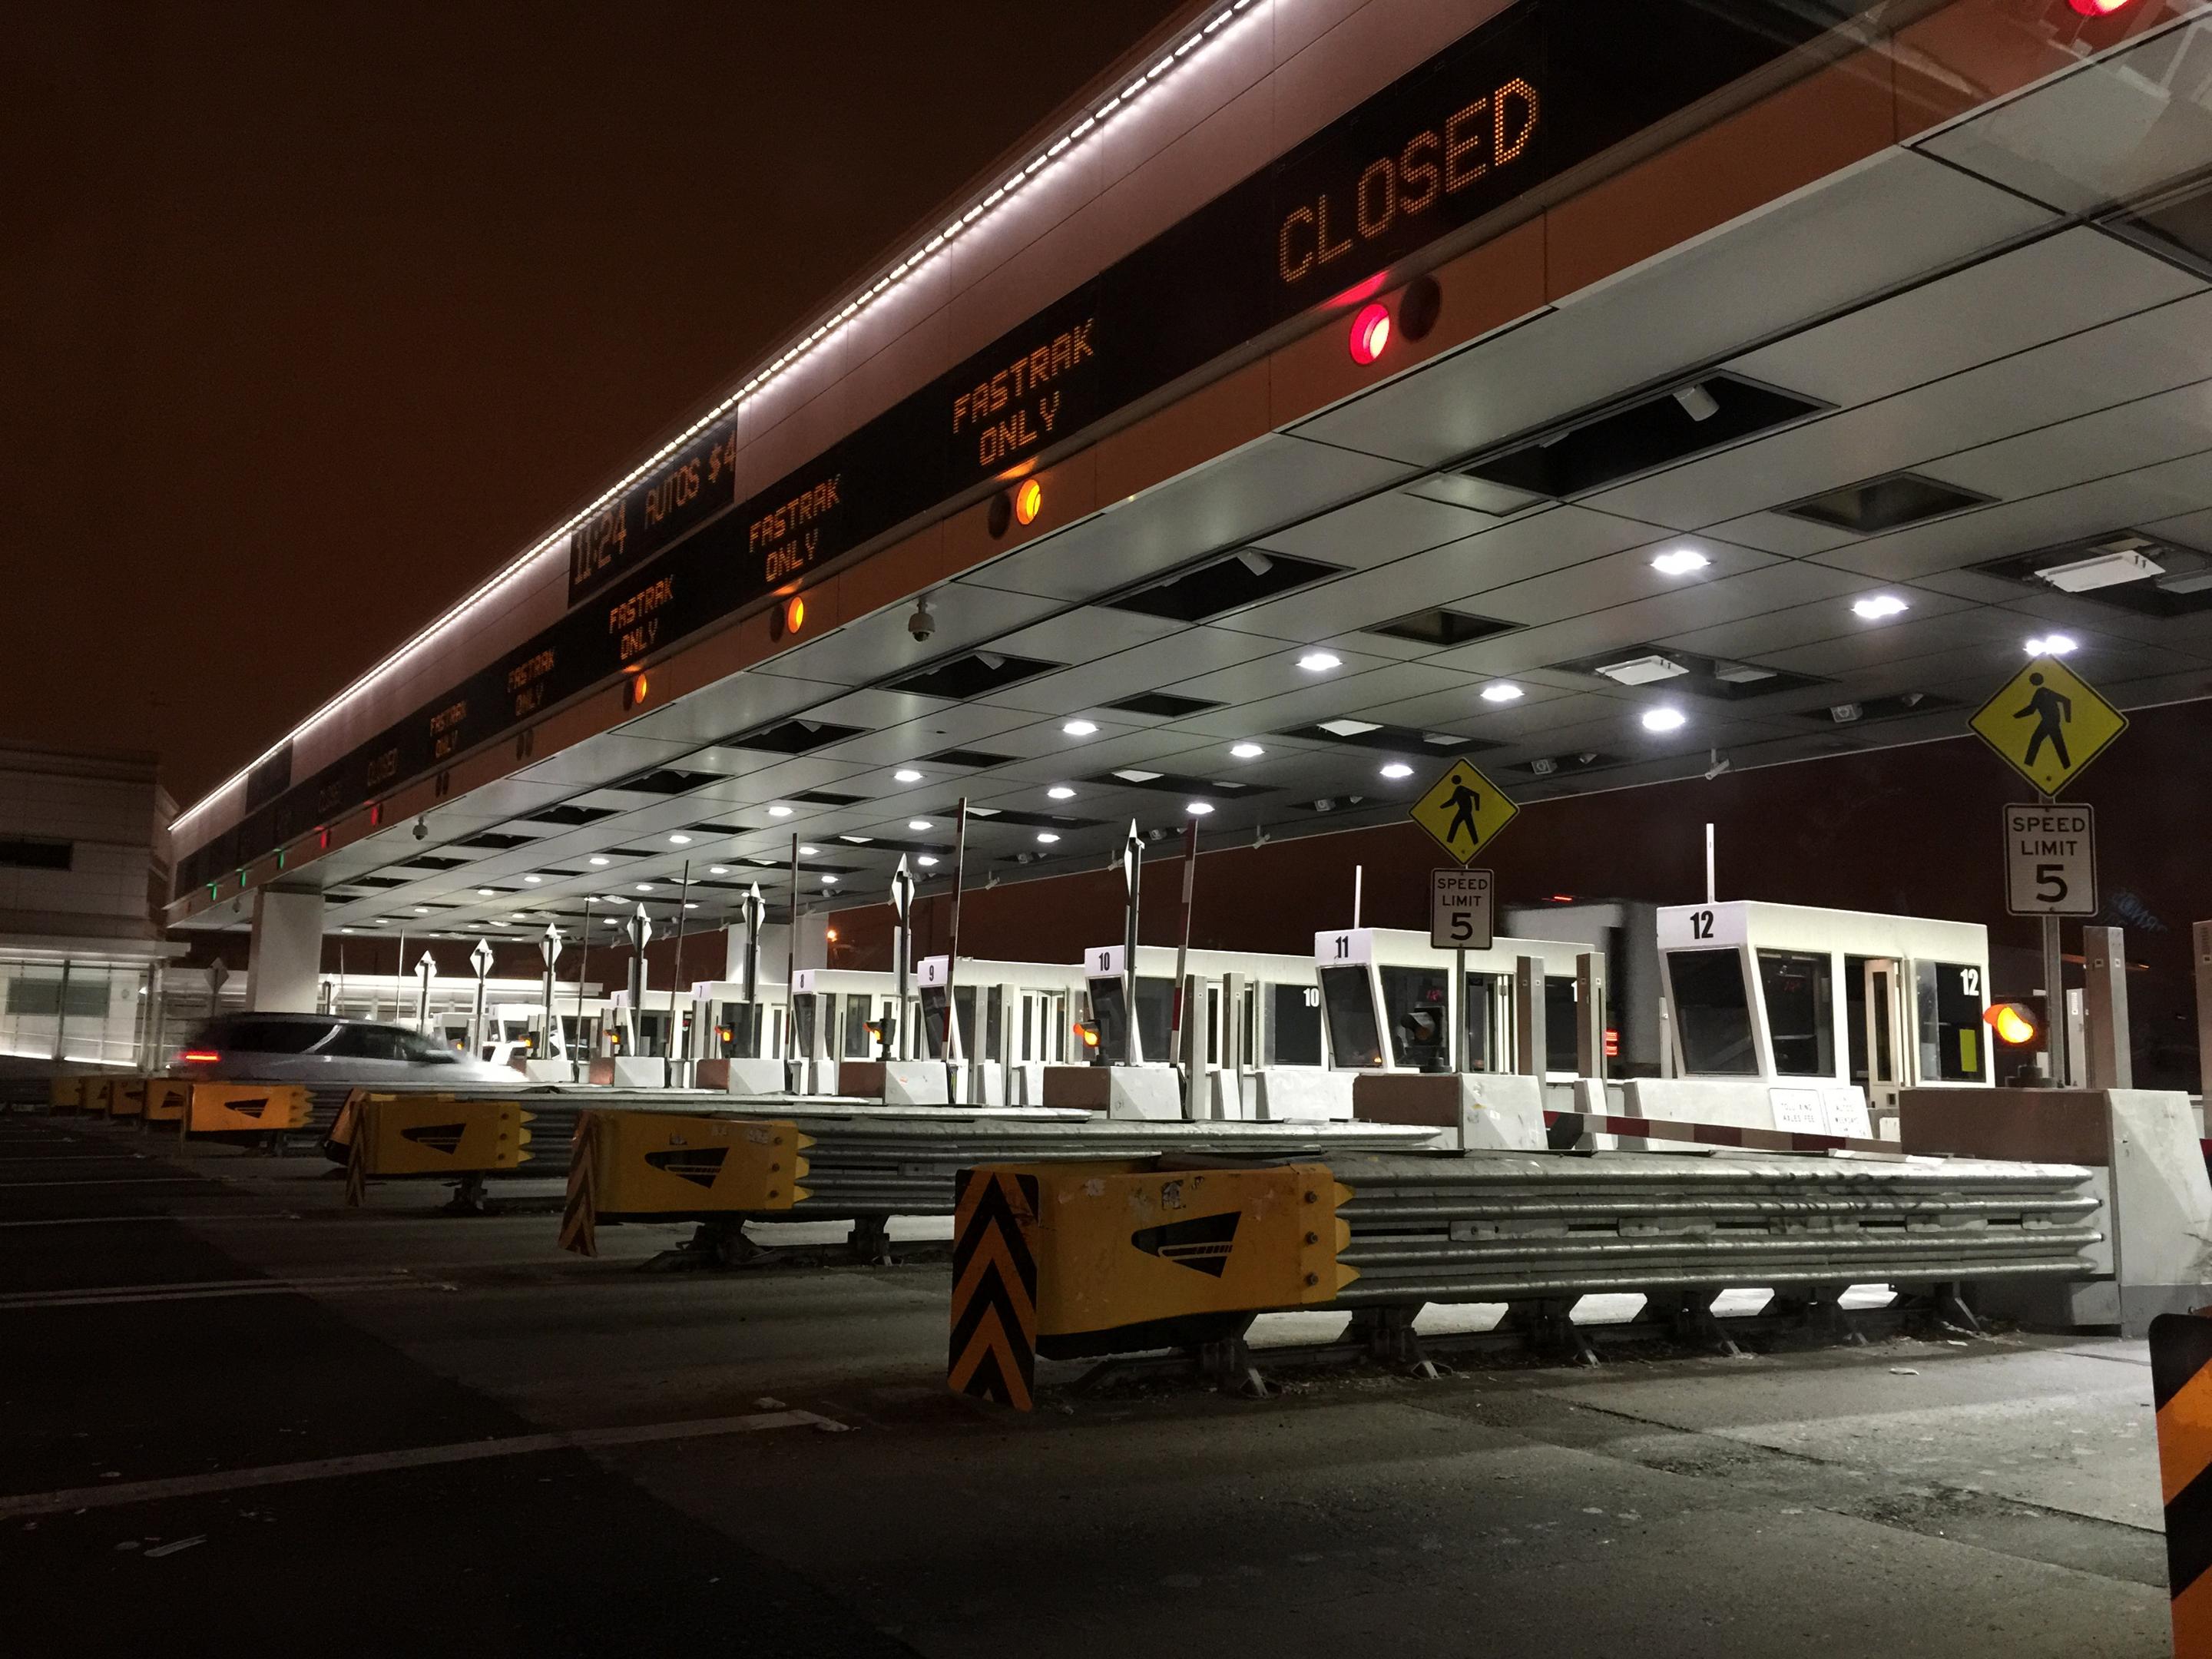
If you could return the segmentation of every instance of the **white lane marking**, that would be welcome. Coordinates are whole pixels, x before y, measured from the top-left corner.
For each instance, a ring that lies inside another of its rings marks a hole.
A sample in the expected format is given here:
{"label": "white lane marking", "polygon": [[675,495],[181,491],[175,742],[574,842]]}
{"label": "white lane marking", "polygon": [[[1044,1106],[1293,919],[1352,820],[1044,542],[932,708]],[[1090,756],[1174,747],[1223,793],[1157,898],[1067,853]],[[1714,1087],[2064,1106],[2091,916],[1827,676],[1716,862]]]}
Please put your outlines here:
{"label": "white lane marking", "polygon": [[201,1495],[567,1449],[580,1450],[806,1426],[842,1431],[848,1425],[805,1411],[790,1410],[675,1423],[550,1432],[223,1471],[204,1474],[0,1497],[0,1518],[12,1518]]}
{"label": "white lane marking", "polygon": [[244,1279],[160,1285],[134,1285],[0,1294],[0,1312],[35,1310],[51,1307],[101,1306],[275,1294],[337,1294],[381,1290],[459,1290],[459,1285],[446,1280],[390,1274],[380,1275],[339,1275],[300,1279]]}

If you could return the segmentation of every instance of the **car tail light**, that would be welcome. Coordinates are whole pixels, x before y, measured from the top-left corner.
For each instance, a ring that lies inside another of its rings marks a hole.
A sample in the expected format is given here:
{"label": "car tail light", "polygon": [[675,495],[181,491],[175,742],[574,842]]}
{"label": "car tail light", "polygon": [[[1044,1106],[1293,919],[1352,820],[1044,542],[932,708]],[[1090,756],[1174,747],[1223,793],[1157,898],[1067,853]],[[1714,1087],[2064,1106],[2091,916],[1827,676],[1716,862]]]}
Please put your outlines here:
{"label": "car tail light", "polygon": [[215,1063],[222,1060],[219,1052],[208,1050],[186,1050],[179,1055],[182,1061],[194,1063]]}

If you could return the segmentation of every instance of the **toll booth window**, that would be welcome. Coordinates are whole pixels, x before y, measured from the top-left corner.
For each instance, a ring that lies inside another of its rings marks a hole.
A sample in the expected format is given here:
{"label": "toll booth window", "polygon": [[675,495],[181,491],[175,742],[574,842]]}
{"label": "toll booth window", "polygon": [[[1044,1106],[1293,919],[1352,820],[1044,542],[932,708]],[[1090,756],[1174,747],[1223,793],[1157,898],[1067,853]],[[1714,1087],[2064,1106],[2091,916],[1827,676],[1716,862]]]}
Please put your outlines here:
{"label": "toll booth window", "polygon": [[926,1058],[938,1060],[944,1058],[947,1001],[946,991],[942,986],[927,986],[920,990],[922,1031]]}
{"label": "toll booth window", "polygon": [[[204,1024],[193,1037],[191,1047],[256,1054],[302,1054],[323,1049],[325,1041],[355,1028],[332,1025],[306,1020],[225,1019]],[[332,1047],[327,1052],[344,1052]]]}
{"label": "toll booth window", "polygon": [[1782,1076],[1834,1076],[1834,1055],[1831,957],[1822,954],[1760,950],[1758,958],[1777,1073]]}
{"label": "toll booth window", "polygon": [[1098,1026],[1098,1052],[1108,1063],[1122,1063],[1130,1060],[1126,982],[1119,978],[1094,978],[1089,981],[1093,1014]]}
{"label": "toll booth window", "polygon": [[1578,1003],[1577,980],[1571,977],[1547,976],[1545,982],[1547,1071],[1574,1074],[1579,1066],[1576,1030]]}
{"label": "toll booth window", "polygon": [[802,1056],[812,1056],[816,1010],[814,998],[811,994],[794,998],[793,1018],[795,1036],[794,1052]]}
{"label": "toll booth window", "polygon": [[1492,1016],[1497,975],[1486,973],[1469,973],[1465,981],[1465,1029],[1468,1033],[1468,1066],[1473,1071],[1494,1072],[1503,1069],[1496,1042],[1497,1032]]}
{"label": "toll booth window", "polygon": [[[970,1058],[1002,1060],[1004,1057],[1004,1032],[1006,1017],[1003,1007],[1005,994],[1003,988],[993,987],[985,998],[986,1018],[984,1041],[980,1051],[971,1045],[965,1050]],[[972,1030],[973,1017],[972,1002],[964,1018],[963,1031]]]}
{"label": "toll booth window", "polygon": [[1756,1076],[1758,1066],[1740,952],[1732,948],[1669,951],[1666,957],[1672,1000],[1686,1072],[1692,1075]]}
{"label": "toll booth window", "polygon": [[1321,992],[1334,1064],[1340,1067],[1377,1068],[1384,1063],[1368,970],[1360,967],[1321,967]]}
{"label": "toll booth window", "polygon": [[1268,985],[1267,1049],[1264,1063],[1273,1066],[1322,1066],[1322,993],[1318,987],[1288,984]]}
{"label": "toll booth window", "polygon": [[395,1027],[366,1024],[350,1024],[339,1028],[322,1052],[338,1058],[382,1060],[399,1060],[409,1057],[402,1044],[403,1033]]}
{"label": "toll booth window", "polygon": [[1915,964],[1922,1079],[1950,1082],[1979,1082],[1985,1075],[1985,1046],[1983,1039],[1985,987],[1980,966],[1922,962]]}
{"label": "toll booth window", "polygon": [[1897,1080],[1894,1033],[1893,1030],[1893,966],[1887,959],[1847,956],[1844,960],[1844,986],[1846,1041],[1850,1081],[1863,1085],[1892,1084]]}
{"label": "toll booth window", "polygon": [[844,1027],[843,1058],[865,1059],[871,1056],[872,1047],[867,1027],[870,1018],[870,999],[865,994],[848,995]]}
{"label": "toll booth window", "polygon": [[1448,975],[1441,969],[1383,967],[1380,971],[1384,1006],[1389,1018],[1395,1064],[1401,1067],[1425,1071],[1449,1071]]}
{"label": "toll booth window", "polygon": [[1174,985],[1170,978],[1145,977],[1137,981],[1139,1035],[1144,1059],[1149,1061],[1164,1061],[1172,1059],[1170,1031],[1173,1019]]}
{"label": "toll booth window", "polygon": [[1220,1062],[1220,1039],[1222,1030],[1220,1017],[1220,991],[1218,987],[1208,987],[1206,993],[1206,1006],[1207,1014],[1206,1062],[1217,1066]]}

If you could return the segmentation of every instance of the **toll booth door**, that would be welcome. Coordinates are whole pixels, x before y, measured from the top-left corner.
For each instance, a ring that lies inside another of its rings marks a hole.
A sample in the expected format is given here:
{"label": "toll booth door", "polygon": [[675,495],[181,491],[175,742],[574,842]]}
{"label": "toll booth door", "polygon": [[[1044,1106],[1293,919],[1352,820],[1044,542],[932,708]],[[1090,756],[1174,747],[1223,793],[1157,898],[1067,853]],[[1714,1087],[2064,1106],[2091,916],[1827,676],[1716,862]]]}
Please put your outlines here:
{"label": "toll booth door", "polygon": [[1893,958],[1845,957],[1846,1028],[1850,1079],[1865,1089],[1871,1110],[1895,1110],[1902,1081],[1900,1036],[1904,1027],[1900,964]]}
{"label": "toll booth door", "polygon": [[1323,966],[1319,968],[1320,988],[1333,1064],[1337,1069],[1380,1069],[1385,1063],[1375,979],[1367,966]]}
{"label": "toll booth door", "polygon": [[1322,1042],[1322,992],[1318,986],[1276,983],[1264,987],[1267,997],[1265,1054],[1254,1054],[1255,1062],[1272,1066],[1321,1066],[1324,1062]]}

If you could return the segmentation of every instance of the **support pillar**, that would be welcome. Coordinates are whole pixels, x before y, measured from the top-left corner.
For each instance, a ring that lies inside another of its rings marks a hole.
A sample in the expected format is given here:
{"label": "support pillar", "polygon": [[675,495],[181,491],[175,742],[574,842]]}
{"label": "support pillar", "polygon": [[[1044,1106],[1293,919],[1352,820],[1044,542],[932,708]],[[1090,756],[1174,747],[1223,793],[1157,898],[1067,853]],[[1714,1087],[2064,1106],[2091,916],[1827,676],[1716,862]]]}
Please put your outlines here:
{"label": "support pillar", "polygon": [[2131,1052],[2125,975],[2124,933],[2121,928],[2090,927],[2083,929],[2085,969],[2085,1019],[2087,1040],[2087,1085],[2092,1089],[2128,1089],[2133,1087]]}
{"label": "support pillar", "polygon": [[250,940],[246,1008],[251,1012],[313,1012],[319,982],[324,902],[321,892],[262,888],[255,892]]}
{"label": "support pillar", "polygon": [[1578,1078],[1601,1079],[1606,1075],[1605,1039],[1607,994],[1604,975],[1604,957],[1595,951],[1581,952],[1577,957],[1577,1074]]}
{"label": "support pillar", "polygon": [[1543,1078],[1547,1070],[1547,1045],[1545,963],[1540,957],[1524,956],[1517,957],[1514,994],[1516,1073]]}

